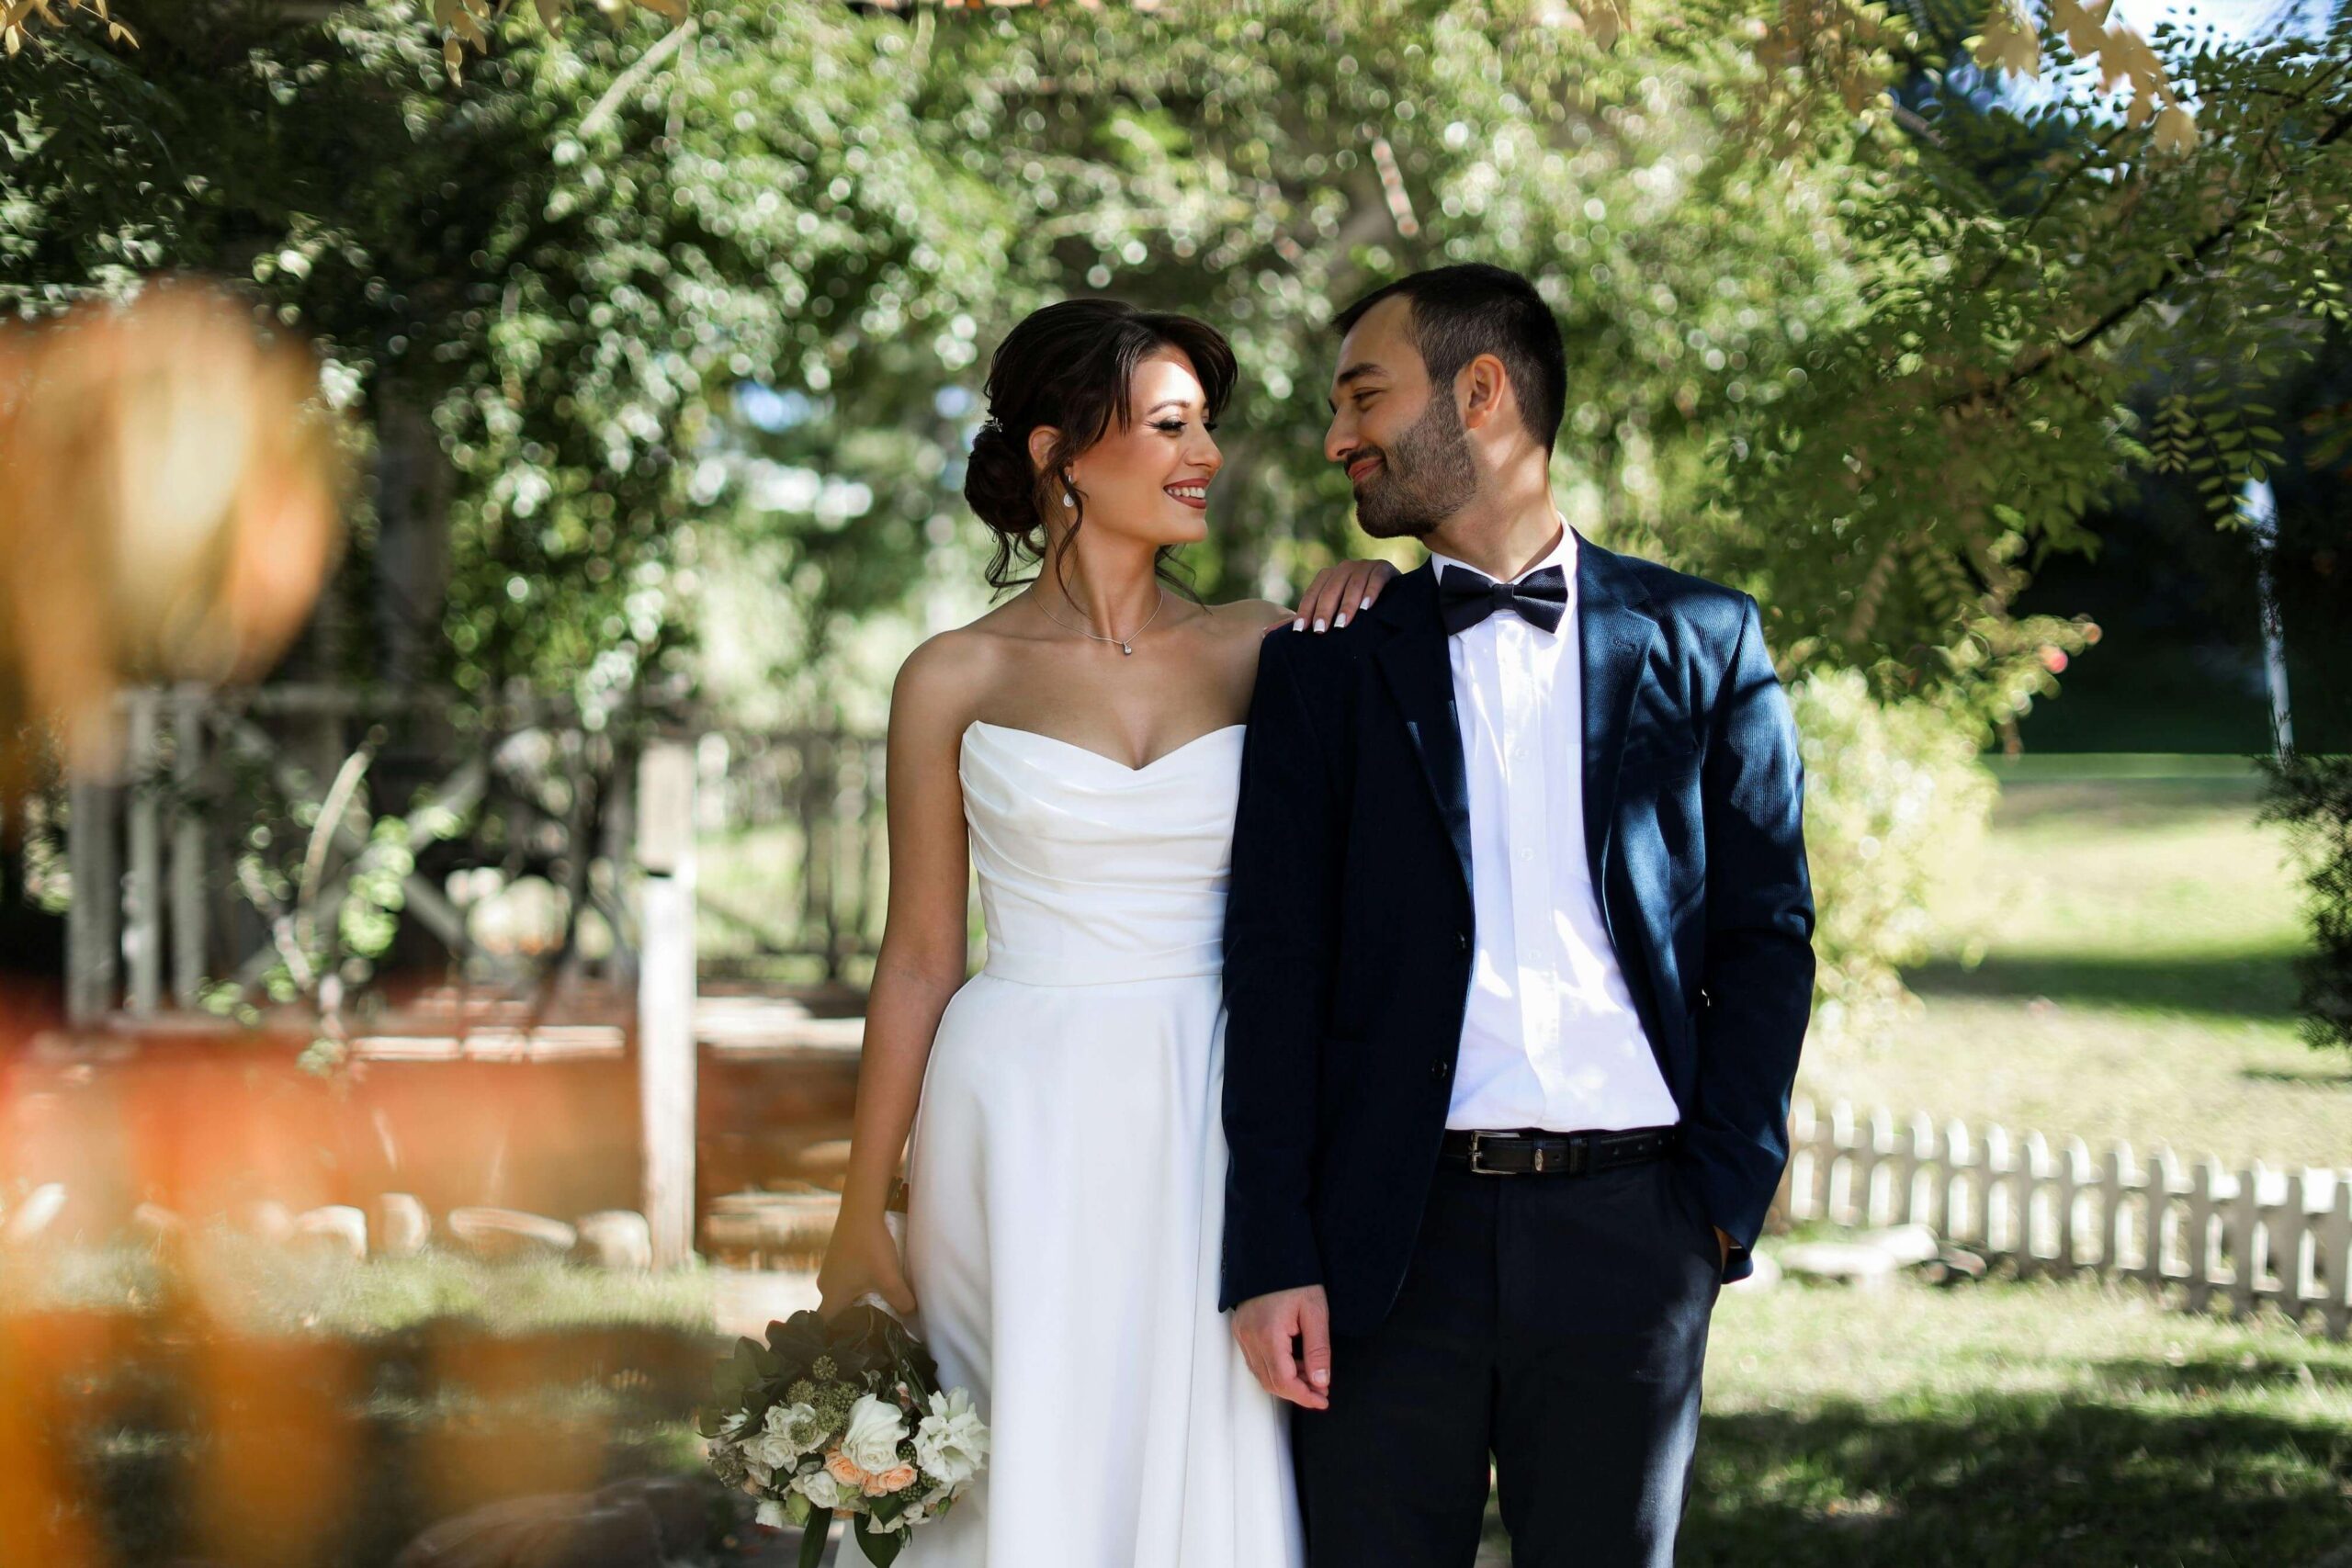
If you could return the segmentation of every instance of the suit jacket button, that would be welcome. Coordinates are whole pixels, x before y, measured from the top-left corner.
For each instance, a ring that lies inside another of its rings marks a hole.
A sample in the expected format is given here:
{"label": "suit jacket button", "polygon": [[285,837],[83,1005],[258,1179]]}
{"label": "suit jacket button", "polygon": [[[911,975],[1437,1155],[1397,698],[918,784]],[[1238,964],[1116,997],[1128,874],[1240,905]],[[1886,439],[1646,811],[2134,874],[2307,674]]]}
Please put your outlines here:
{"label": "suit jacket button", "polygon": [[1449,1062],[1441,1060],[1431,1064],[1430,1072],[1431,1078],[1442,1081],[1450,1077],[1453,1065]]}
{"label": "suit jacket button", "polygon": [[1457,951],[1467,953],[1470,949],[1471,942],[1469,934],[1465,931],[1457,931],[1456,937]]}

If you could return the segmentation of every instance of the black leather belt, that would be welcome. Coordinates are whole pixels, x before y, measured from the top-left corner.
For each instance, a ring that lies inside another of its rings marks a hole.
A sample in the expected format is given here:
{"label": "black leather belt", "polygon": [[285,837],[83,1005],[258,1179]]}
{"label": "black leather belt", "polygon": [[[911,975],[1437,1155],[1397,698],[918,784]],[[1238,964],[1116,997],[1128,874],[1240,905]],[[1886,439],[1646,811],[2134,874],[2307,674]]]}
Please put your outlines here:
{"label": "black leather belt", "polygon": [[1681,1129],[1677,1125],[1624,1130],[1567,1133],[1448,1130],[1444,1134],[1440,1156],[1444,1163],[1481,1175],[1582,1175],[1665,1156],[1679,1145]]}

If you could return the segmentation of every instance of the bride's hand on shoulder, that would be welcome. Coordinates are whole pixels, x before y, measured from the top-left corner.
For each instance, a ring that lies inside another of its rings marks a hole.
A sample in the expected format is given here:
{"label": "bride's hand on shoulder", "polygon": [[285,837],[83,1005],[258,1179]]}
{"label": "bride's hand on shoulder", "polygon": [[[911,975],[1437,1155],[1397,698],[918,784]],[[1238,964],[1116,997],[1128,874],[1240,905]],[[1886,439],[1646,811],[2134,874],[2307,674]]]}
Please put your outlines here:
{"label": "bride's hand on shoulder", "polygon": [[820,1316],[829,1320],[869,1292],[878,1295],[901,1316],[916,1310],[915,1298],[906,1280],[897,1243],[881,1215],[862,1222],[846,1218],[837,1223],[818,1275]]}
{"label": "bride's hand on shoulder", "polygon": [[1393,564],[1382,559],[1351,559],[1322,569],[1311,581],[1298,606],[1263,628],[1269,632],[1283,626],[1317,632],[1346,626],[1358,612],[1370,608],[1398,571]]}

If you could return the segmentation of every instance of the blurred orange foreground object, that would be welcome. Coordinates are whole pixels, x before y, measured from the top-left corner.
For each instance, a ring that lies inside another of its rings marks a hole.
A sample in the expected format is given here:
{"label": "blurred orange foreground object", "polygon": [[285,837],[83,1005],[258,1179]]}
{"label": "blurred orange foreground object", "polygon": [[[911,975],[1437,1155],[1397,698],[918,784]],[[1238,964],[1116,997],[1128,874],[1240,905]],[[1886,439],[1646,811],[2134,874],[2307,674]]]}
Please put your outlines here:
{"label": "blurred orange foreground object", "polygon": [[160,278],[127,303],[86,302],[40,324],[0,323],[0,810],[16,802],[30,780],[23,726],[55,727],[70,771],[106,773],[119,761],[110,700],[122,682],[186,680],[218,682],[263,674],[305,622],[337,550],[347,464],[307,344],[259,330],[252,308],[220,289],[187,279]]}

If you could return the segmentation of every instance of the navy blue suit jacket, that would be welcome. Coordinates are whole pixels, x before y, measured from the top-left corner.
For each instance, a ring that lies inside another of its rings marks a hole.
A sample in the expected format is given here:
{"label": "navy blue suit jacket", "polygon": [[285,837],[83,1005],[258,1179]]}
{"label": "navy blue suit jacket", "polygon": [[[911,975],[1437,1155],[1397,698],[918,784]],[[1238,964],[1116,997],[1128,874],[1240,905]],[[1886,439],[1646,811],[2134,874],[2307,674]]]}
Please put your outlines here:
{"label": "navy blue suit jacket", "polygon": [[[1306,1283],[1325,1285],[1336,1328],[1360,1332],[1384,1319],[1401,1282],[1436,1166],[1472,969],[1471,848],[1464,762],[1432,567],[1427,564],[1391,581],[1373,609],[1325,635],[1278,630],[1264,640],[1244,743],[1225,938],[1227,1192],[1220,1306]],[[1724,1277],[1742,1278],[1785,1163],[1788,1101],[1811,1003],[1813,910],[1802,833],[1802,770],[1791,716],[1764,645],[1750,596],[1578,539],[1576,606],[1583,712],[1583,820],[1552,826],[1582,844],[1616,956],[1686,1130],[1681,1159],[1711,1220],[1735,1239]]]}

